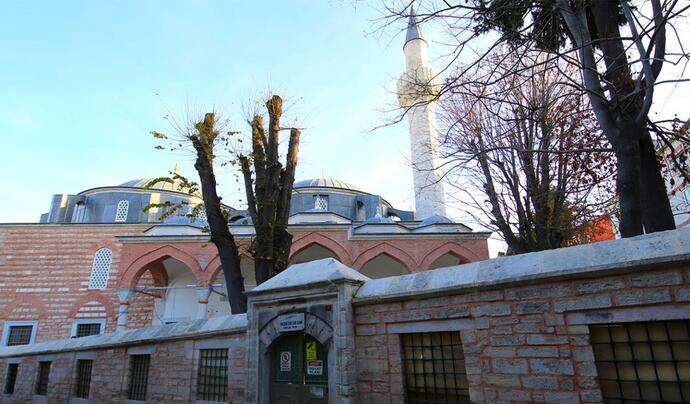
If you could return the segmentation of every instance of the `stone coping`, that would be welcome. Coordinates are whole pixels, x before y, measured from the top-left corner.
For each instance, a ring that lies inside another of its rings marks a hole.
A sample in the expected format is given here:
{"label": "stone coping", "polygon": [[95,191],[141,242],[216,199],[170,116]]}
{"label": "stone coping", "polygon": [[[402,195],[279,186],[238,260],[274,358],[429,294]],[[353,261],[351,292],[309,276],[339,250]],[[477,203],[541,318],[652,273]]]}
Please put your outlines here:
{"label": "stone coping", "polygon": [[5,347],[0,347],[0,357],[9,357],[55,353],[60,352],[78,351],[102,349],[116,346],[120,347],[131,345],[151,344],[162,341],[170,341],[182,339],[195,339],[211,337],[235,332],[246,331],[247,323],[246,313],[206,319],[179,322],[174,324],[153,326],[97,335],[86,337],[49,341],[28,345]]}
{"label": "stone coping", "polygon": [[336,283],[345,281],[349,281],[363,283],[371,280],[370,278],[332,258],[326,258],[317,260],[291,265],[283,271],[251,290],[246,292],[249,297],[264,292],[271,292],[288,289],[294,289],[310,285]]}
{"label": "stone coping", "polygon": [[456,266],[411,274],[368,281],[356,293],[353,302],[362,304],[382,301],[424,297],[481,289],[491,289],[512,284],[545,282],[560,279],[601,276],[634,267],[645,267],[659,265],[678,264],[690,261],[690,228],[648,234],[635,237],[513,256],[503,257]]}

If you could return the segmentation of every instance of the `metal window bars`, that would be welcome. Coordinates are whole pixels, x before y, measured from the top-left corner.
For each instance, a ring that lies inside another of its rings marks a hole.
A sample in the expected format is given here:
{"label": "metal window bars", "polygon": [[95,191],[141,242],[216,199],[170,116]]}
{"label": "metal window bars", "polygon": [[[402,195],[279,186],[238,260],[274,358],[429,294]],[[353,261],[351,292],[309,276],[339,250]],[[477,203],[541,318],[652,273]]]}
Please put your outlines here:
{"label": "metal window bars", "polygon": [[431,333],[421,333],[401,334],[401,354],[406,394],[408,403],[470,403],[469,396],[469,385],[466,374],[464,357],[459,332],[435,332]]}
{"label": "metal window bars", "polygon": [[31,342],[31,337],[33,329],[33,325],[10,325],[9,334],[7,342],[7,346],[26,345]]}
{"label": "metal window bars", "polygon": [[44,396],[47,395],[49,379],[50,370],[51,362],[47,361],[39,362],[36,384],[35,394]]}
{"label": "metal window bars", "polygon": [[690,319],[679,321],[669,321],[598,325],[590,325],[590,336],[603,397],[606,403],[683,403],[690,402]]}
{"label": "metal window bars", "polygon": [[145,401],[146,397],[147,389],[150,360],[150,355],[146,354],[142,355],[131,355],[130,358],[129,383],[128,390],[128,400],[134,400]]}
{"label": "metal window bars", "polygon": [[75,338],[76,336],[77,338],[100,334],[101,328],[101,323],[82,323],[77,325]]}
{"label": "metal window bars", "polygon": [[80,398],[89,398],[91,377],[93,362],[92,360],[78,360],[77,364],[75,386],[74,393],[75,397]]}
{"label": "metal window bars", "polygon": [[228,379],[228,349],[201,349],[200,354],[199,365],[197,379],[197,399],[211,401],[226,401],[227,397]]}
{"label": "metal window bars", "polygon": [[8,364],[7,373],[5,383],[4,394],[12,394],[14,393],[17,376],[19,363],[15,363],[11,364]]}

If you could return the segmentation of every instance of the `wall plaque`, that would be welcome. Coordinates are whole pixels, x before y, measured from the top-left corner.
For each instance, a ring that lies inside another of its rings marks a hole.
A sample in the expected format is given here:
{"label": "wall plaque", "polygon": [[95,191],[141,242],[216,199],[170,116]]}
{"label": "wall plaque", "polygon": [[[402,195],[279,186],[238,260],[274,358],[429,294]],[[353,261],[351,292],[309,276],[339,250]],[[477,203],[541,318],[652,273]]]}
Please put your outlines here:
{"label": "wall plaque", "polygon": [[299,331],[304,330],[305,326],[305,313],[292,313],[278,316],[278,332],[284,332]]}

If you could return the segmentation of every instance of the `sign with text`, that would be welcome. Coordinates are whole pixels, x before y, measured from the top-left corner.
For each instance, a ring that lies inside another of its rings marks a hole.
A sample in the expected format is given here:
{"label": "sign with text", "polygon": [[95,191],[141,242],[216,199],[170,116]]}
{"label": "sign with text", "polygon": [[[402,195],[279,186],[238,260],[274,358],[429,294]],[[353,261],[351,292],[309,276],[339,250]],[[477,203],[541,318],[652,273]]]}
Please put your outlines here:
{"label": "sign with text", "polygon": [[305,313],[292,313],[290,314],[280,315],[278,318],[278,328],[277,326],[279,332],[284,332],[299,331],[304,330],[305,326]]}
{"label": "sign with text", "polygon": [[280,355],[280,371],[283,372],[287,372],[291,371],[291,352],[287,351],[288,352],[281,352]]}
{"label": "sign with text", "polygon": [[307,364],[307,374],[310,375],[315,376],[319,376],[323,375],[323,361],[319,360],[316,360],[312,361],[308,361]]}

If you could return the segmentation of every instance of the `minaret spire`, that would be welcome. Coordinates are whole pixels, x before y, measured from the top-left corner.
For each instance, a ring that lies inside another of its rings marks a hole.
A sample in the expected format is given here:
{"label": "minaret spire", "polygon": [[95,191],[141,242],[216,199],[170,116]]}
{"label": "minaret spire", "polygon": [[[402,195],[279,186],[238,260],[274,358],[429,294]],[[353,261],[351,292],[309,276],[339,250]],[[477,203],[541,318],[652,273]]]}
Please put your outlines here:
{"label": "minaret spire", "polygon": [[424,38],[420,27],[417,21],[416,15],[414,11],[413,4],[410,7],[410,13],[408,21],[407,31],[406,35],[405,44],[412,40],[417,39],[424,40]]}
{"label": "minaret spire", "polygon": [[410,137],[415,199],[415,219],[424,219],[435,214],[445,216],[445,199],[443,187],[441,182],[442,174],[439,168],[438,143],[435,114],[439,84],[435,74],[428,65],[427,58],[427,43],[423,36],[413,8],[411,5],[405,42],[403,49],[406,63],[406,71],[398,81],[398,96],[400,104],[408,120]]}

